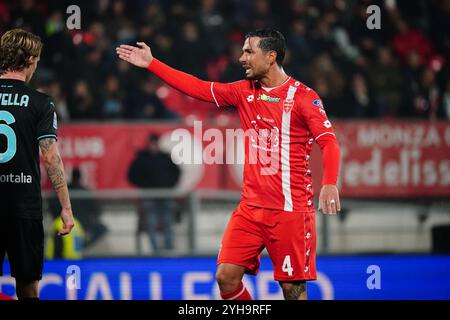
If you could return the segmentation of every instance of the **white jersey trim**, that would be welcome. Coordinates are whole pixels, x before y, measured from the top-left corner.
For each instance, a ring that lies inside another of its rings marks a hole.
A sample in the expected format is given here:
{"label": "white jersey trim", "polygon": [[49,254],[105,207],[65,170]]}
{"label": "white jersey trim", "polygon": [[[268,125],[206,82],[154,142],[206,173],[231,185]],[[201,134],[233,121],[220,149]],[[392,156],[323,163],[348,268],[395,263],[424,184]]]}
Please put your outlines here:
{"label": "white jersey trim", "polygon": [[220,105],[219,105],[215,96],[213,88],[214,82],[211,82],[210,91],[211,89],[212,96],[215,102],[217,107],[220,108]]}
{"label": "white jersey trim", "polygon": [[[290,164],[290,136],[291,116],[291,112],[285,112],[283,109],[282,121],[281,144],[281,160],[282,182],[282,189],[284,197],[284,211],[293,212],[293,205],[291,189]],[[296,92],[297,88],[292,86],[290,86],[286,97],[286,101],[292,101]]]}
{"label": "white jersey trim", "polygon": [[317,136],[315,139],[317,142],[317,138],[318,139],[324,135],[329,134],[333,135],[334,136],[336,135],[332,132],[326,132],[324,133],[323,133]]}
{"label": "white jersey trim", "polygon": [[261,88],[268,92],[269,92],[286,84],[291,78],[290,75],[283,83],[277,86],[273,87],[267,87],[261,86]]}

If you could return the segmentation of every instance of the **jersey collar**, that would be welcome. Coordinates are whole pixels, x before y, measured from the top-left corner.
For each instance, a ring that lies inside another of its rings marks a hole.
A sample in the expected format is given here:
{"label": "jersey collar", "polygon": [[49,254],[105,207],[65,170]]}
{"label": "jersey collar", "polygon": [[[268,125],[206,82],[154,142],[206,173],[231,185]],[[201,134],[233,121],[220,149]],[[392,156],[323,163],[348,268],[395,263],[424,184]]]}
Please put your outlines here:
{"label": "jersey collar", "polygon": [[269,93],[274,91],[286,85],[292,79],[291,76],[287,76],[289,77],[281,84],[277,86],[273,87],[263,87],[258,81],[257,83],[257,87],[258,87]]}

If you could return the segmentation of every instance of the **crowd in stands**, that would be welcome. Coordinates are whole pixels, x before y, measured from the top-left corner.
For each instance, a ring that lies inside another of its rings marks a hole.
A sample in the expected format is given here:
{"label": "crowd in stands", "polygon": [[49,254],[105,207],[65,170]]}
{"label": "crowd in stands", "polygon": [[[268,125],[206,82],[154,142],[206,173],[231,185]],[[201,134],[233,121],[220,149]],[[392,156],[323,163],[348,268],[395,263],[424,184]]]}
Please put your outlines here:
{"label": "crowd in stands", "polygon": [[[154,56],[170,65],[203,79],[228,82],[243,79],[244,73],[238,61],[246,32],[268,26],[280,30],[286,37],[288,49],[284,67],[286,72],[316,90],[321,97],[330,118],[361,119],[411,118],[430,119],[450,119],[450,0],[381,0],[377,1],[355,0],[233,0],[95,0],[75,1],[81,10],[81,30],[69,30],[65,24],[69,14],[65,10],[74,1],[0,0],[0,32],[16,27],[24,28],[41,36],[44,46],[41,62],[33,84],[54,97],[62,121],[130,119],[170,120],[184,116],[166,104],[167,90],[159,90],[161,82],[151,74],[120,61],[116,56],[115,47],[124,43],[133,44],[142,40],[151,46]],[[368,29],[366,8],[374,3],[381,9],[381,29]],[[186,115],[196,104],[189,104],[183,109]]]}

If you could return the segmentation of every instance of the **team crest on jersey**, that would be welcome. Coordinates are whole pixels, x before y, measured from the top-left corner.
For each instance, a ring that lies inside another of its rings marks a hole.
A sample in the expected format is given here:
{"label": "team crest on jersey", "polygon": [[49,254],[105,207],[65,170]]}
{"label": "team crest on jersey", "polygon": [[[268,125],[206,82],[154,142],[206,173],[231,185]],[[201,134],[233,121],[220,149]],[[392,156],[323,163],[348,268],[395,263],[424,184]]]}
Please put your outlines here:
{"label": "team crest on jersey", "polygon": [[271,102],[278,103],[281,99],[278,97],[274,97],[267,95],[263,93],[259,95],[258,100],[269,102]]}
{"label": "team crest on jersey", "polygon": [[286,99],[284,102],[283,106],[283,110],[285,113],[289,113],[292,109],[294,105],[294,100],[292,99]]}

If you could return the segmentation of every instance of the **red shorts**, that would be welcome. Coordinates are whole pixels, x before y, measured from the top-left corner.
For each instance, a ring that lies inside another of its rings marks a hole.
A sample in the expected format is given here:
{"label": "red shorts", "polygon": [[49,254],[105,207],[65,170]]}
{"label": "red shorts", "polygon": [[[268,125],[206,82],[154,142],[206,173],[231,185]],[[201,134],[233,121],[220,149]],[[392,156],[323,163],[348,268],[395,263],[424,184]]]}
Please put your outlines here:
{"label": "red shorts", "polygon": [[315,264],[316,248],[315,218],[314,213],[292,212],[254,207],[240,203],[233,213],[226,229],[219,254],[217,264],[228,263],[246,267],[246,273],[257,275],[259,268],[261,251],[266,247],[274,266],[274,280],[282,281],[316,280],[316,268]]}

